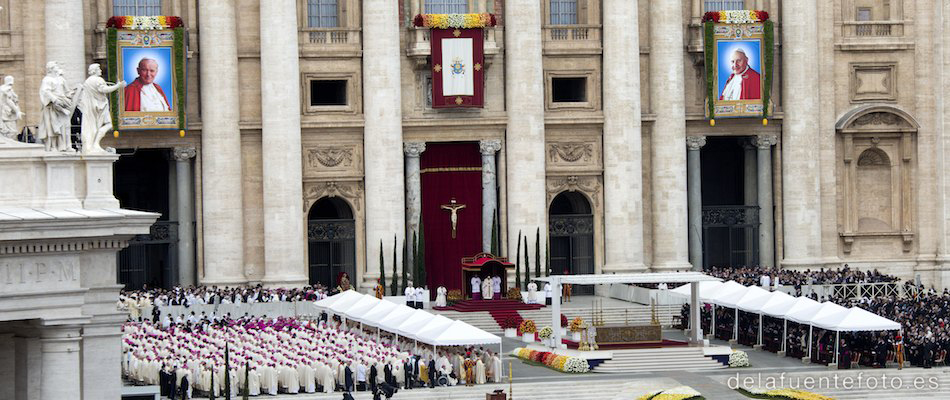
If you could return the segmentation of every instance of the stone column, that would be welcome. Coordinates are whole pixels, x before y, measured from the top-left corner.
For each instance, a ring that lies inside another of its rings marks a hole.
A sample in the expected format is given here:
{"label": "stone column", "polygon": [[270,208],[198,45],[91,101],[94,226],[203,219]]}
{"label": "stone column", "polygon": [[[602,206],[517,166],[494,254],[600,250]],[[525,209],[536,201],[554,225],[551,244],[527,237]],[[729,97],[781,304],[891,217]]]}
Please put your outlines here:
{"label": "stone column", "polygon": [[[397,2],[389,0],[365,0],[363,4],[363,21],[378,21],[363,25],[363,52],[373,57],[363,57],[363,103],[365,118],[364,130],[365,174],[365,189],[366,265],[364,271],[377,270],[368,266],[369,262],[375,264],[379,258],[379,244],[381,240],[388,243],[396,235],[399,242],[406,231],[405,214],[405,184],[403,158],[403,142],[401,109],[400,38]],[[368,272],[369,276],[375,276],[374,272]],[[397,258],[402,256],[397,251]]]}
{"label": "stone column", "polygon": [[[497,182],[495,154],[501,149],[501,140],[482,140],[480,143],[480,150],[482,158],[482,250],[485,252],[491,252],[491,245],[492,227],[496,213],[498,201],[497,196]],[[498,228],[500,232],[500,226]]]}
{"label": "stone column", "polygon": [[814,266],[819,264],[821,252],[821,225],[819,172],[820,166],[816,151],[819,147],[818,110],[815,99],[819,98],[818,81],[812,74],[818,59],[817,0],[781,1],[781,14],[796,17],[783,20],[782,34],[783,93],[796,95],[783,98],[785,115],[783,122],[783,197],[784,259],[781,264],[788,266]]}
{"label": "stone column", "polygon": [[305,235],[303,210],[300,111],[300,75],[298,45],[297,0],[269,0],[260,2],[260,51],[262,60],[282,60],[278,62],[261,62],[262,152],[263,178],[264,256],[264,272],[263,283],[270,286],[301,286],[308,281],[304,253]]}
{"label": "stone column", "polygon": [[45,5],[45,20],[44,24],[45,32],[46,61],[56,61],[63,67],[64,75],[68,85],[73,86],[81,84],[86,76],[85,37],[83,15],[83,0],[46,0]]}
{"label": "stone column", "polygon": [[[508,123],[506,135],[507,184],[508,252],[517,247],[518,231],[529,237],[529,245],[537,229],[547,236],[547,219],[544,118],[544,82],[542,58],[541,5],[537,0],[509,0],[505,6],[506,97],[506,108],[508,112]],[[541,241],[541,254],[545,254],[546,240]]]}
{"label": "stone column", "polygon": [[418,236],[419,226],[421,219],[421,187],[420,164],[420,156],[425,150],[426,146],[426,142],[404,142],[406,185],[406,204],[407,208],[406,212],[408,229],[406,238],[409,242],[408,261],[404,264],[408,266],[413,265],[412,252],[411,250],[415,244],[411,241],[414,233]]}
{"label": "stone column", "polygon": [[[741,145],[743,149],[743,206],[757,206],[757,176],[756,147],[752,142],[754,138],[751,140],[742,140]],[[754,249],[759,238],[751,230],[745,230],[744,235],[745,249]],[[748,251],[745,255],[744,260],[746,265],[755,265],[754,252]],[[747,215],[754,214],[753,209],[746,210]]]}
{"label": "stone column", "polygon": [[688,213],[689,235],[689,261],[693,269],[700,272],[703,268],[703,239],[702,222],[701,149],[706,143],[706,136],[691,136],[686,138],[687,152],[688,188]]}
{"label": "stone column", "polygon": [[685,116],[684,61],[684,28],[682,0],[670,0],[650,2],[650,43],[651,109],[657,115],[652,131],[652,193],[654,257],[654,271],[691,269],[688,256],[687,197],[686,155],[683,149],[686,135]]}
{"label": "stone column", "polygon": [[195,250],[194,203],[195,199],[194,190],[194,177],[191,164],[197,153],[195,147],[180,147],[173,150],[176,172],[176,191],[177,197],[176,201],[178,220],[178,244],[177,248],[178,272],[178,284],[183,286],[197,285],[195,265]]}
{"label": "stone column", "polygon": [[14,334],[10,333],[0,333],[0,360],[6,360],[6,362],[0,363],[0,398],[7,399],[14,399],[16,387],[16,366],[19,361],[16,357],[15,341]]}
{"label": "stone column", "polygon": [[124,319],[127,315],[104,317],[113,321],[83,325],[82,341],[82,381],[83,399],[112,399],[121,398],[122,388],[122,372],[121,367],[122,351],[122,334],[121,329]]}
{"label": "stone column", "polygon": [[201,96],[202,210],[204,276],[199,283],[231,285],[245,283],[244,266],[244,217],[243,213],[241,136],[239,126],[239,86],[235,5],[230,0],[203,0],[198,3],[198,10],[200,31],[199,38],[199,71]]}
{"label": "stone column", "polygon": [[772,189],[772,161],[771,154],[772,148],[777,142],[777,135],[760,135],[753,139],[757,149],[757,202],[760,208],[759,213],[759,264],[764,267],[771,267],[775,266],[774,253],[774,223]]}
{"label": "stone column", "polygon": [[80,360],[80,347],[81,339],[79,326],[51,326],[41,328],[42,375],[40,388],[35,388],[41,392],[40,400],[81,399]]}
{"label": "stone column", "polygon": [[643,212],[640,79],[629,79],[640,76],[639,53],[639,37],[637,29],[628,29],[630,21],[638,21],[638,1],[624,0],[606,0],[603,4],[604,29],[603,34],[604,70],[603,86],[612,90],[604,90],[604,179],[605,259],[604,272],[631,272],[644,271]]}

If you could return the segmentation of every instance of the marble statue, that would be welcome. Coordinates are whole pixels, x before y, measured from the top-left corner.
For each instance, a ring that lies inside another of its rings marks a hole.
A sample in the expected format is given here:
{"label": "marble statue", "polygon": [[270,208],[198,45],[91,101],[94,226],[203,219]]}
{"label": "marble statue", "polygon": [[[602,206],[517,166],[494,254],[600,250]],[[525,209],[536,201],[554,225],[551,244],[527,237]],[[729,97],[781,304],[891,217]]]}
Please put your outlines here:
{"label": "marble statue", "polygon": [[113,128],[108,94],[126,86],[126,82],[121,80],[117,83],[111,84],[102,79],[102,71],[99,64],[93,63],[88,66],[87,72],[89,76],[83,84],[79,104],[79,108],[82,112],[81,136],[82,140],[82,154],[107,152],[100,145],[100,140]]}
{"label": "marble statue", "polygon": [[70,119],[76,106],[72,98],[76,93],[76,89],[69,89],[63,74],[61,66],[54,60],[46,64],[46,75],[43,79],[40,86],[40,98],[42,105],[42,111],[37,138],[43,140],[46,151],[61,151],[65,152],[72,151],[70,132]]}
{"label": "marble statue", "polygon": [[20,108],[17,94],[13,90],[14,76],[6,76],[0,88],[0,136],[15,140],[19,132],[17,124],[25,115]]}

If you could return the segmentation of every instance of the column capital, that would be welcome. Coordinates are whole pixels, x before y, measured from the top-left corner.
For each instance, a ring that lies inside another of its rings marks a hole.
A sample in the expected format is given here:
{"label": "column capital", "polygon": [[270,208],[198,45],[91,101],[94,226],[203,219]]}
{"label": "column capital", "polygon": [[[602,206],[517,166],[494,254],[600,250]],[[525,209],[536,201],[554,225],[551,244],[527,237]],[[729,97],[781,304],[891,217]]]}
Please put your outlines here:
{"label": "column capital", "polygon": [[407,157],[416,158],[420,157],[421,154],[425,151],[426,147],[426,142],[404,142],[404,152]]}
{"label": "column capital", "polygon": [[197,152],[195,147],[175,147],[173,150],[173,156],[174,160],[179,161],[186,161],[197,156]]}
{"label": "column capital", "polygon": [[752,138],[752,144],[756,146],[758,149],[767,150],[776,145],[778,140],[777,135],[773,134],[761,134],[763,135],[758,135]]}
{"label": "column capital", "polygon": [[501,149],[501,140],[495,139],[489,140],[480,140],[480,151],[483,156],[493,155]]}
{"label": "column capital", "polygon": [[701,149],[706,143],[706,136],[686,136],[686,143],[688,150],[693,151],[697,151]]}

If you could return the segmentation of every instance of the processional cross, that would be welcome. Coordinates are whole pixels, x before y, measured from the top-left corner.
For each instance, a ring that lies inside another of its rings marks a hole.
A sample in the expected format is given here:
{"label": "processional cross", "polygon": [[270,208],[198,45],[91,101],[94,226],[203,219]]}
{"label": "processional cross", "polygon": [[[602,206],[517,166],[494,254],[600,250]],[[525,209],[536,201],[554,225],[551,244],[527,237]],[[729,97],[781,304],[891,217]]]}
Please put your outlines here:
{"label": "processional cross", "polygon": [[441,209],[446,210],[451,212],[450,217],[452,230],[451,231],[451,238],[454,239],[456,238],[456,234],[458,218],[458,211],[465,208],[467,205],[457,203],[456,199],[452,198],[449,204],[445,204],[441,205]]}

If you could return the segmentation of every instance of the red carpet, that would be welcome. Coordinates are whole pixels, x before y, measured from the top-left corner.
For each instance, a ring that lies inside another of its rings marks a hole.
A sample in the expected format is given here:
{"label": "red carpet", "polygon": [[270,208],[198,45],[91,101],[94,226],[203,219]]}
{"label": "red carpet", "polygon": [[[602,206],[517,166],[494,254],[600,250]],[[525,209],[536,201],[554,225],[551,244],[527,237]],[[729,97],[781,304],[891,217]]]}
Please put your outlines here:
{"label": "red carpet", "polygon": [[[661,342],[639,343],[619,344],[598,344],[599,350],[606,350],[613,349],[617,350],[622,349],[641,349],[656,348],[669,347],[688,346],[687,342],[664,340]],[[578,343],[563,338],[562,341],[570,349],[578,349]]]}
{"label": "red carpet", "polygon": [[517,324],[521,323],[523,319],[517,311],[520,310],[536,310],[545,307],[541,304],[526,304],[520,301],[514,300],[500,299],[502,300],[468,300],[456,303],[451,306],[445,307],[433,307],[434,310],[452,310],[462,312],[471,312],[488,311],[500,328],[504,328],[504,321],[510,317],[514,318]]}
{"label": "red carpet", "polygon": [[514,300],[503,299],[499,300],[465,300],[446,307],[433,307],[434,310],[442,311],[449,310],[464,312],[473,312],[498,310],[502,311],[513,310],[535,310],[543,308],[544,304],[526,304],[520,301]]}

